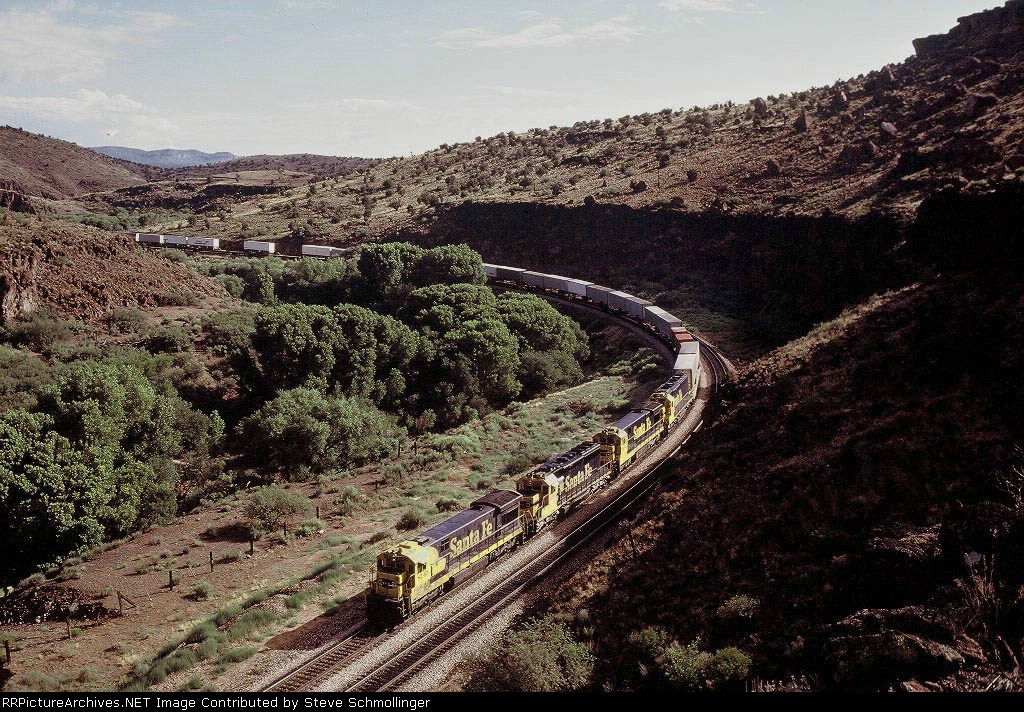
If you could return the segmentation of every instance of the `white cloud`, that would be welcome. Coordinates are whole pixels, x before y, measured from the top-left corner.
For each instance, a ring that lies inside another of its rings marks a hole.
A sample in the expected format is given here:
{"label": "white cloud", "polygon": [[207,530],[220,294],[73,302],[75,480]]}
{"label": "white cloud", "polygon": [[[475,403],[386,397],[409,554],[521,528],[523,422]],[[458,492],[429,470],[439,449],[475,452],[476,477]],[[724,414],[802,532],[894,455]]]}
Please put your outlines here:
{"label": "white cloud", "polygon": [[686,20],[694,22],[701,22],[706,14],[759,14],[763,12],[751,3],[747,3],[741,7],[737,6],[735,0],[662,0],[658,6],[673,12],[683,14]]}
{"label": "white cloud", "polygon": [[90,127],[94,134],[101,134],[112,138],[117,136],[128,145],[157,145],[162,147],[176,143],[181,138],[181,131],[177,124],[155,109],[122,94],[109,94],[100,90],[80,89],[67,96],[43,96],[23,97],[0,95],[0,110],[45,121],[55,120],[63,123]]}
{"label": "white cloud", "polygon": [[[43,82],[65,83],[93,79],[102,75],[106,65],[120,54],[127,45],[151,43],[156,33],[180,23],[175,16],[160,12],[129,12],[114,16],[104,9],[89,5],[78,7],[69,2],[59,2],[40,8],[11,7],[0,11],[0,26],[2,33],[0,44],[0,78],[16,83]],[[82,23],[80,17],[87,17],[94,22]]]}
{"label": "white cloud", "polygon": [[435,45],[451,49],[470,47],[491,48],[512,48],[564,46],[576,42],[629,41],[649,33],[646,28],[631,23],[629,16],[623,15],[597,21],[574,28],[567,27],[565,21],[559,18],[545,18],[511,33],[502,33],[475,27],[451,30],[443,33],[436,38]]}

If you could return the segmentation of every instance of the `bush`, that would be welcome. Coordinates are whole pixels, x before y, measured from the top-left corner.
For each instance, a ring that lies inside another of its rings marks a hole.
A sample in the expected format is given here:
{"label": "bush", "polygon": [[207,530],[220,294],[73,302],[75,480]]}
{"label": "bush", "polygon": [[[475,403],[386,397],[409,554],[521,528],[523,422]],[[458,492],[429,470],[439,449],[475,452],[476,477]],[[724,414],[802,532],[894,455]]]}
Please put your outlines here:
{"label": "bush", "polygon": [[245,515],[249,521],[249,526],[254,534],[260,534],[275,530],[289,517],[307,512],[312,506],[310,500],[299,493],[286,490],[277,485],[270,485],[258,489],[252,493],[244,508]]}
{"label": "bush", "polygon": [[108,325],[116,332],[124,334],[140,334],[144,332],[149,324],[149,320],[143,312],[137,309],[121,307],[115,307],[107,318]]}
{"label": "bush", "polygon": [[743,619],[752,619],[757,613],[759,609],[759,601],[755,598],[741,594],[730,598],[718,607],[715,614],[719,618],[728,620]]}
{"label": "bush", "polygon": [[524,627],[507,633],[496,648],[469,661],[469,678],[464,689],[473,691],[545,692],[579,690],[588,684],[594,665],[594,656],[589,647],[576,641],[566,627],[550,618],[533,621]]}
{"label": "bush", "polygon": [[220,274],[215,277],[215,281],[221,285],[230,296],[237,298],[241,298],[245,292],[246,286],[246,282],[242,277],[232,274]]}
{"label": "bush", "polygon": [[303,537],[316,535],[325,530],[324,522],[318,519],[310,519],[304,521],[296,528],[295,532],[296,536]]}
{"label": "bush", "polygon": [[210,599],[214,594],[213,586],[207,581],[202,580],[193,585],[192,597],[194,600],[201,601]]}
{"label": "bush", "polygon": [[250,647],[236,647],[226,651],[220,656],[219,663],[226,664],[237,663],[246,660],[257,652],[256,648]]}
{"label": "bush", "polygon": [[44,352],[49,351],[59,342],[65,341],[76,333],[78,327],[75,323],[58,318],[54,312],[47,310],[38,310],[28,320],[16,322],[6,328],[6,337],[9,342],[15,345],[26,345],[37,351]]}
{"label": "bush", "polygon": [[462,505],[459,500],[451,497],[440,497],[437,501],[435,505],[438,512],[444,512],[457,511],[461,509]]}
{"label": "bush", "polygon": [[741,682],[749,676],[751,659],[747,654],[734,647],[728,647],[717,650],[712,656],[708,668],[708,675],[715,687],[720,687],[726,684]]}
{"label": "bush", "polygon": [[413,509],[408,509],[401,517],[396,524],[396,528],[400,531],[407,531],[417,529],[423,526],[428,522],[427,518],[423,512]]}

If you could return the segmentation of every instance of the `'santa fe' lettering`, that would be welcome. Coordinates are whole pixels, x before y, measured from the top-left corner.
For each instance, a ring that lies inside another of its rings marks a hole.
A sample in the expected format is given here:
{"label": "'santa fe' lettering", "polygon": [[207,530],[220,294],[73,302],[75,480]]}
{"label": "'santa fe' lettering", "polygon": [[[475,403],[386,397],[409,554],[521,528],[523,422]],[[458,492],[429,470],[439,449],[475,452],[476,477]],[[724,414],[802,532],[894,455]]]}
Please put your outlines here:
{"label": "'santa fe' lettering", "polygon": [[591,464],[587,463],[583,469],[571,476],[565,478],[564,482],[562,483],[561,490],[564,491],[571,490],[581,485],[584,481],[588,479],[592,473],[593,469]]}
{"label": "'santa fe' lettering", "polygon": [[457,557],[471,548],[490,537],[493,532],[493,523],[489,520],[485,520],[479,528],[460,538],[453,539],[450,544],[450,552],[453,557]]}

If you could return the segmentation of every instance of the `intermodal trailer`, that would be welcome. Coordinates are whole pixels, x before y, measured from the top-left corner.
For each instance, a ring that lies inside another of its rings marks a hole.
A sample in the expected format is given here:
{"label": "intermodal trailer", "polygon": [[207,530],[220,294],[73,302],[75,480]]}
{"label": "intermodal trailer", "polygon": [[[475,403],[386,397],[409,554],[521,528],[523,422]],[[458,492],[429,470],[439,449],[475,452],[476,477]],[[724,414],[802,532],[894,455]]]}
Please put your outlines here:
{"label": "intermodal trailer", "polygon": [[700,361],[699,353],[682,353],[677,355],[674,365],[673,372],[676,375],[687,375],[694,387],[699,383]]}
{"label": "intermodal trailer", "polygon": [[487,263],[483,263],[483,267],[485,274],[488,278],[497,278],[497,265]]}
{"label": "intermodal trailer", "polygon": [[175,246],[187,246],[189,238],[185,236],[177,235],[171,235],[165,234],[163,237],[163,244]]}
{"label": "intermodal trailer", "polygon": [[627,294],[623,300],[623,310],[630,315],[642,321],[644,320],[646,308],[654,305],[650,301],[636,296]]}
{"label": "intermodal trailer", "polygon": [[330,258],[343,257],[346,253],[346,249],[329,246],[315,245],[309,245],[305,244],[301,245],[300,252],[302,256],[325,258]]}
{"label": "intermodal trailer", "polygon": [[567,279],[565,291],[571,294],[581,297],[587,297],[587,287],[594,284],[591,282],[574,279]]}
{"label": "intermodal trailer", "polygon": [[163,245],[163,235],[159,234],[139,233],[135,233],[135,242],[143,244],[150,244]]}
{"label": "intermodal trailer", "polygon": [[524,271],[521,276],[523,284],[543,289],[544,287],[544,281],[547,274],[531,271]]}
{"label": "intermodal trailer", "polygon": [[675,337],[673,329],[682,326],[682,322],[676,317],[665,310],[655,305],[652,305],[645,308],[645,321],[653,327],[656,331],[670,342],[675,342]]}
{"label": "intermodal trailer", "polygon": [[599,284],[590,284],[585,287],[586,297],[593,302],[606,306],[610,306],[610,296],[614,290]]}
{"label": "intermodal trailer", "polygon": [[520,284],[524,284],[523,274],[526,270],[516,267],[512,267],[500,265],[494,265],[497,279]]}
{"label": "intermodal trailer", "polygon": [[243,242],[243,249],[247,251],[259,252],[267,254],[274,254],[276,251],[276,247],[275,243],[266,241],[247,240]]}
{"label": "intermodal trailer", "polygon": [[680,342],[677,348],[677,353],[682,354],[699,354],[700,351],[699,342],[695,340]]}
{"label": "intermodal trailer", "polygon": [[186,237],[186,246],[198,248],[213,249],[215,250],[220,249],[220,242],[218,238],[198,237]]}
{"label": "intermodal trailer", "polygon": [[568,291],[568,286],[569,278],[560,275],[544,274],[544,289],[566,292]]}

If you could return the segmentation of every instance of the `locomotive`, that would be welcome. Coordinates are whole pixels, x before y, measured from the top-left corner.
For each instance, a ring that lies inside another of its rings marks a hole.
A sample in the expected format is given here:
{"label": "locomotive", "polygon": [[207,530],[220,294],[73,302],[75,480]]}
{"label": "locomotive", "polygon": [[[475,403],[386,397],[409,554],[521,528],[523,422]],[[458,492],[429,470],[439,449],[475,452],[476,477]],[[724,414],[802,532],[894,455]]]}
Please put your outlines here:
{"label": "locomotive", "polygon": [[535,467],[516,481],[515,490],[497,489],[472,502],[469,507],[379,555],[372,573],[366,603],[368,620],[388,627],[399,623],[530,538],[634,465],[645,452],[657,445],[681,419],[695,397],[700,375],[699,342],[683,328],[680,320],[645,300],[589,282],[508,267],[484,264],[489,279],[536,291],[550,292],[564,298],[585,301],[642,324],[673,348],[676,355],[672,377],[655,391],[646,402],[577,445]]}

